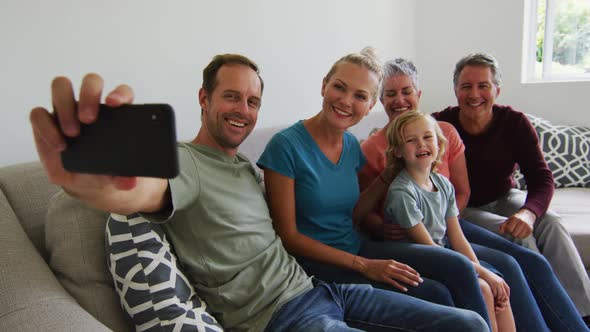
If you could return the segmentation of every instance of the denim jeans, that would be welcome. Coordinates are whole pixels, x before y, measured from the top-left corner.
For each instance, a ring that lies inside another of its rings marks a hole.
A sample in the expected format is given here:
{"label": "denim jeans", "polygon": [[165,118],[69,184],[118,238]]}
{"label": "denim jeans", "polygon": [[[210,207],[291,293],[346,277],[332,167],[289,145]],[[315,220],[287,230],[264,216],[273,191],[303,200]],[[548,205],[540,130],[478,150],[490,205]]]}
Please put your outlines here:
{"label": "denim jeans", "polygon": [[[582,316],[590,315],[590,279],[571,237],[561,222],[561,218],[549,208],[546,213],[538,218],[532,234],[523,239],[516,239],[509,235],[501,235],[510,241],[521,245],[543,255],[552,267],[556,276]],[[505,221],[507,217],[517,212],[524,204],[527,197],[525,192],[513,188],[497,200],[478,207],[468,207],[463,210],[462,217],[474,224],[482,227],[497,234],[500,226]]]}
{"label": "denim jeans", "polygon": [[[405,242],[381,242],[364,240],[359,255],[367,258],[378,259],[392,259],[410,266],[418,272],[425,281],[417,287],[405,285],[408,289],[407,295],[431,302],[476,311],[489,325],[489,319],[485,303],[481,293],[477,276],[473,265],[467,258],[460,254],[444,248]],[[375,287],[397,292],[402,292],[393,286],[369,279],[358,272],[298,257],[298,262],[308,274],[327,282],[358,284],[370,284]]]}
{"label": "denim jeans", "polygon": [[475,243],[470,243],[473,249],[480,262],[486,261],[501,273],[503,278],[510,287],[510,300],[516,326],[518,331],[526,331],[551,332],[545,322],[538,306],[520,267],[514,258],[500,251],[483,246]]}
{"label": "denim jeans", "polygon": [[291,300],[285,304],[274,314],[266,328],[266,332],[283,331],[303,331],[307,332],[324,331],[474,331],[488,331],[488,327],[482,318],[474,312],[431,303],[401,294],[374,288],[369,285],[350,285],[328,284],[319,281],[313,289]]}
{"label": "denim jeans", "polygon": [[[518,330],[531,331],[545,331],[549,329],[553,331],[588,331],[575,306],[556,277],[550,265],[543,256],[509,241],[504,238],[464,220],[459,220],[462,230],[469,242],[498,250],[512,256],[520,266],[526,282],[522,280],[523,276],[519,273],[515,273],[515,269],[505,267],[514,264],[491,251],[480,251],[478,246],[472,245],[477,256],[491,263],[503,273],[505,279],[511,288],[511,295],[510,300]],[[539,310],[548,328],[539,320]],[[529,287],[521,286],[527,283]]]}

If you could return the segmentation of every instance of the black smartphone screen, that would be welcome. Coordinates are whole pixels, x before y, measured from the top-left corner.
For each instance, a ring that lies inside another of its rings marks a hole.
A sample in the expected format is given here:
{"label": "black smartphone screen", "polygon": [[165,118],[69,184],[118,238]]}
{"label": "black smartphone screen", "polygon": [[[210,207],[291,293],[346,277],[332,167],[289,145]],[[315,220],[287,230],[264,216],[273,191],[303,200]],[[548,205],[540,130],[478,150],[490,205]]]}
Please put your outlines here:
{"label": "black smartphone screen", "polygon": [[178,162],[174,113],[171,106],[166,104],[145,104],[141,105],[125,105],[115,108],[101,105],[97,120],[89,125],[81,124],[80,136],[72,138],[66,138],[67,148],[62,152],[61,156],[64,168],[72,172],[113,175],[120,176],[134,176],[172,178],[178,174]]}

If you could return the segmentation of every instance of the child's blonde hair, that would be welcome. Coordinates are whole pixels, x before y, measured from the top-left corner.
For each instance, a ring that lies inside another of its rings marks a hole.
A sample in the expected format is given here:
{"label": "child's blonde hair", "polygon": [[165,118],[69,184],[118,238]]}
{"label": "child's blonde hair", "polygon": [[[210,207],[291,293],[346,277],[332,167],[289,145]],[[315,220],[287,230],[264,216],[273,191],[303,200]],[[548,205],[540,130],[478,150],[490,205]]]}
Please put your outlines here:
{"label": "child's blonde hair", "polygon": [[394,162],[392,166],[394,175],[396,176],[406,167],[404,159],[396,156],[395,151],[400,149],[404,142],[403,131],[407,125],[420,119],[424,119],[433,126],[438,142],[439,152],[432,164],[431,169],[432,172],[436,172],[442,160],[442,156],[444,155],[448,141],[444,136],[440,127],[435,119],[431,116],[418,111],[409,111],[395,118],[389,125],[386,132],[386,135],[389,146],[386,152],[387,154],[392,156]]}

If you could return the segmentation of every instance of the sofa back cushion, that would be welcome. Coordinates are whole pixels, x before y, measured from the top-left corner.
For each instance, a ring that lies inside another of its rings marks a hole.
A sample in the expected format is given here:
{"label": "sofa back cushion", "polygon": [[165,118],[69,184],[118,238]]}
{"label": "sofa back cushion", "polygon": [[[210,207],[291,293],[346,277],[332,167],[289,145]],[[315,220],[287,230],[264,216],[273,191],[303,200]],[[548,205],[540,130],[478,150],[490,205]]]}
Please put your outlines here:
{"label": "sofa back cushion", "polygon": [[[243,154],[255,165],[266,146],[266,145],[275,133],[295,123],[288,123],[287,125],[255,129],[239,147],[239,152]],[[385,112],[381,111],[372,111],[366,116],[356,125],[350,128],[349,131],[359,140],[365,139],[369,136],[373,129],[385,126],[388,122],[388,118]]]}
{"label": "sofa back cushion", "polygon": [[82,309],[60,284],[23,229],[4,194],[0,191],[0,322],[0,331],[34,331],[42,329],[57,331],[79,331],[83,330],[94,331],[106,331],[107,329]]}
{"label": "sofa back cushion", "polygon": [[131,331],[133,326],[120,307],[118,297],[113,287],[113,282],[106,263],[105,244],[104,232],[108,214],[88,207],[60,190],[50,201],[46,221],[46,243],[49,256],[48,261],[58,280],[68,292],[86,310],[94,317],[114,331]]}
{"label": "sofa back cushion", "polygon": [[0,171],[0,187],[7,199],[21,225],[28,237],[33,243],[37,250],[41,253],[42,257],[46,258],[44,229],[45,217],[50,198],[60,189],[57,186],[50,184],[40,163],[38,162],[30,162],[3,167]]}

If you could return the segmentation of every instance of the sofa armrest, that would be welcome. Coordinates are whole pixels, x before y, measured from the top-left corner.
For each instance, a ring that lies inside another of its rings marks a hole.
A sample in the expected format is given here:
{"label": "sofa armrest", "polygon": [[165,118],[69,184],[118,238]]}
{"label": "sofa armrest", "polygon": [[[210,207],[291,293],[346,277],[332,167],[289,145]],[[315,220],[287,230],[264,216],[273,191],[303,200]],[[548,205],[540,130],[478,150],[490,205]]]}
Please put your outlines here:
{"label": "sofa armrest", "polygon": [[84,310],[61,286],[48,266],[25,233],[4,194],[0,190],[0,331],[37,331],[41,329],[45,331],[108,331],[110,330]]}
{"label": "sofa armrest", "polygon": [[0,330],[5,331],[64,331],[95,331],[99,332],[111,330],[93,317],[80,306],[72,299],[48,299],[34,303],[28,303],[26,307],[16,309],[16,311],[10,312],[8,314],[0,313]]}

